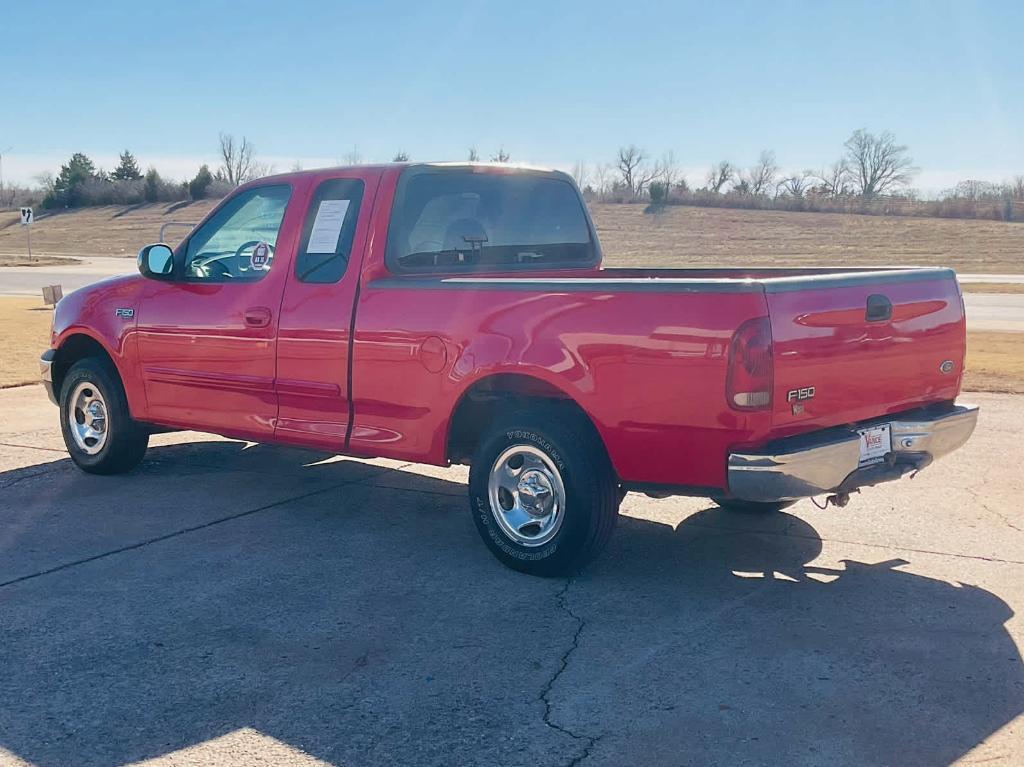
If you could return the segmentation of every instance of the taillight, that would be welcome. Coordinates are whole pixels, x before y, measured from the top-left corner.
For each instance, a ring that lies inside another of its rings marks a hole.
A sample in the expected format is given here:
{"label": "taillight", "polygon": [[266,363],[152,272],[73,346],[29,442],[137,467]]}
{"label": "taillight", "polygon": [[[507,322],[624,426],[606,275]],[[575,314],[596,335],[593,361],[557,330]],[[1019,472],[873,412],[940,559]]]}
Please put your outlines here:
{"label": "taillight", "polygon": [[735,333],[730,344],[726,389],[726,397],[731,408],[742,410],[762,410],[770,407],[772,398],[773,376],[772,341],[770,321],[767,316],[745,321]]}

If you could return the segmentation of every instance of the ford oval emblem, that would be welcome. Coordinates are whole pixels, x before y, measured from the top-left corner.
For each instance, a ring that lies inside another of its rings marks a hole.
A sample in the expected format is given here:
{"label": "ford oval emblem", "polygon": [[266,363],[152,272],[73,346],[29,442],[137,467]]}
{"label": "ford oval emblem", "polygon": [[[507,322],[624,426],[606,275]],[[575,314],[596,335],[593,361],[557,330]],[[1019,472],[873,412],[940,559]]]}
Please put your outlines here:
{"label": "ford oval emblem", "polygon": [[946,360],[941,363],[940,368],[940,372],[943,374],[947,374],[952,373],[955,367],[955,363],[951,360]]}

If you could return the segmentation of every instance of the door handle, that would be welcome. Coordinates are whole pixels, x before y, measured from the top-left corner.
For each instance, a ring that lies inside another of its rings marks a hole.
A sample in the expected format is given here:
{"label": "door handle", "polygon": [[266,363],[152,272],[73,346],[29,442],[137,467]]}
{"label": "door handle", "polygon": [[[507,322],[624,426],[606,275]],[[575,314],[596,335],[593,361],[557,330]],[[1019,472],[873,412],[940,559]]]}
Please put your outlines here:
{"label": "door handle", "polygon": [[269,325],[271,320],[272,315],[270,309],[263,307],[254,307],[245,310],[244,315],[245,324],[251,327],[265,327]]}

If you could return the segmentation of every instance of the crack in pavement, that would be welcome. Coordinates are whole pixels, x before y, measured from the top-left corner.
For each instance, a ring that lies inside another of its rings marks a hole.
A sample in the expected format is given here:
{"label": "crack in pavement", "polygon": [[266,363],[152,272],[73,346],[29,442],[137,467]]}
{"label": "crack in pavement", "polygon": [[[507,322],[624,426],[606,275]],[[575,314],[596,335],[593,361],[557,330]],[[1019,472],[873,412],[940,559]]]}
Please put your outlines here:
{"label": "crack in pavement", "polygon": [[569,608],[566,601],[567,595],[573,581],[571,577],[566,580],[566,584],[555,596],[557,607],[572,618],[576,622],[576,627],[571,644],[562,655],[559,660],[559,666],[550,679],[546,682],[541,691],[539,697],[545,708],[542,719],[546,726],[568,736],[577,741],[585,741],[583,751],[567,763],[567,767],[574,767],[590,756],[591,752],[602,736],[591,736],[579,734],[553,721],[553,706],[550,700],[550,695],[556,682],[566,670],[571,656],[578,649],[580,637],[586,624],[584,620]]}
{"label": "crack in pavement", "polygon": [[7,489],[25,480],[45,475],[52,472],[54,469],[44,469],[44,470],[23,474],[0,484],[0,490]]}
{"label": "crack in pavement", "polygon": [[964,488],[971,496],[975,504],[979,506],[985,511],[999,519],[1008,527],[1018,532],[1024,532],[1024,528],[1020,527],[1012,522],[1001,512],[990,507],[987,502],[981,499],[979,491],[969,486]]}
{"label": "crack in pavement", "polygon": [[197,525],[191,526],[76,560],[64,563],[39,571],[5,581],[0,583],[0,588],[6,587],[126,552],[143,548],[147,546],[242,518],[264,511],[276,508],[286,504],[323,494],[344,487],[360,484],[367,480],[385,473],[402,469],[413,464],[407,463],[396,467],[388,467],[379,472],[362,478],[350,480],[252,509],[246,510]]}

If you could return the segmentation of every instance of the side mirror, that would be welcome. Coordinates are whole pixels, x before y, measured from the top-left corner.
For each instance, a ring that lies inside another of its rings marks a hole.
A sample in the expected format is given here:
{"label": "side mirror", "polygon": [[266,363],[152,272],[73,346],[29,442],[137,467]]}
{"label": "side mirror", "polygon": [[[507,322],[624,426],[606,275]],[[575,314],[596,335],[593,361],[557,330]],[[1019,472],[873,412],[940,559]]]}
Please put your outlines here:
{"label": "side mirror", "polygon": [[146,246],[139,252],[138,261],[138,268],[141,274],[147,278],[161,280],[168,280],[172,278],[174,267],[174,259],[173,252],[168,245],[161,243]]}

